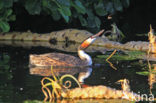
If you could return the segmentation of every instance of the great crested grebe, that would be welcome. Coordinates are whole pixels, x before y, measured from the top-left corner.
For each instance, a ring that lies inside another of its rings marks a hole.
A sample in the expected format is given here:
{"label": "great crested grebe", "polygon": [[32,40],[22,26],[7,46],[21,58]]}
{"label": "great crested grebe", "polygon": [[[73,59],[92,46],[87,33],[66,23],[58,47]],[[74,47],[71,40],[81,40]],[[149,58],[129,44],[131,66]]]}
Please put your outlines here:
{"label": "great crested grebe", "polygon": [[71,67],[84,66],[88,66],[92,65],[92,60],[90,56],[86,53],[84,52],[84,48],[85,49],[96,40],[97,37],[101,35],[104,31],[105,30],[102,30],[96,34],[92,36],[91,36],[82,42],[82,43],[78,48],[78,56],[81,58],[78,58],[74,56],[69,55],[60,53],[48,53],[39,55],[33,54],[31,54],[29,59],[30,59],[29,63],[31,64],[29,65],[38,66],[65,66]]}

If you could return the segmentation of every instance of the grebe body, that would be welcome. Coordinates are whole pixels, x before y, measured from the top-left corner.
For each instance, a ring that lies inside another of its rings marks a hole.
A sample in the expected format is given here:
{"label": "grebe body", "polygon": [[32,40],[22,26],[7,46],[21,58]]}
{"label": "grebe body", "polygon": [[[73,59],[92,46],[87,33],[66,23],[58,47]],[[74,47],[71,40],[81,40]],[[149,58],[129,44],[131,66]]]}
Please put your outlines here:
{"label": "grebe body", "polygon": [[50,65],[57,66],[68,66],[70,67],[83,65],[81,66],[87,66],[88,63],[85,61],[81,60],[81,59],[74,56],[61,53],[45,53],[47,54],[42,54],[38,55],[34,54],[36,55],[31,54],[33,55],[30,55],[30,64],[36,66],[52,66]]}
{"label": "grebe body", "polygon": [[85,49],[96,40],[97,37],[102,34],[104,30],[101,30],[101,31],[94,35],[90,37],[83,41],[81,45],[78,48],[78,55],[80,58],[73,56],[61,53],[49,53],[37,55],[35,54],[31,54],[29,59],[30,65],[37,66],[64,66],[74,67],[77,66],[88,66],[92,65],[92,60],[90,56],[86,53],[84,52],[84,48]]}

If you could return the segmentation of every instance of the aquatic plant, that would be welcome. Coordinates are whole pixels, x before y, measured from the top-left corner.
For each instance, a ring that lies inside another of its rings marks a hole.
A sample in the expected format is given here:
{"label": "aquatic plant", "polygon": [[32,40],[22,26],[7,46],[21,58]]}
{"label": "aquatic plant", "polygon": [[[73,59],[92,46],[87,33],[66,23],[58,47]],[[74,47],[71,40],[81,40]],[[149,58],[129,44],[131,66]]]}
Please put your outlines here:
{"label": "aquatic plant", "polygon": [[130,91],[129,80],[127,79],[120,79],[122,80],[118,80],[117,83],[121,83],[121,86],[123,87],[121,87],[123,91]]}
{"label": "aquatic plant", "polygon": [[[129,60],[131,60],[142,59],[143,57],[143,55],[144,57],[146,53],[141,51],[123,51],[123,53],[118,52],[112,56],[114,57],[110,58],[115,61]],[[97,58],[100,59],[101,62],[101,59],[105,59],[109,58],[110,55],[106,54],[104,55],[97,55]]]}
{"label": "aquatic plant", "polygon": [[109,40],[116,41],[120,41],[125,38],[125,36],[122,32],[117,26],[116,23],[112,23],[114,24],[111,24],[112,28],[112,30],[109,30],[105,32],[105,34],[108,33],[112,34],[108,36],[106,36]]}
{"label": "aquatic plant", "polygon": [[[81,86],[77,80],[74,76],[68,74],[64,75],[59,79],[55,76],[53,70],[53,66],[51,66],[51,72],[52,76],[54,79],[48,77],[44,77],[41,81],[42,89],[43,94],[44,92],[45,97],[44,101],[46,101],[49,97],[49,101],[51,101],[51,100],[56,98],[60,98],[60,93],[64,90],[66,90],[71,87],[71,82],[72,81],[66,81],[64,86],[63,83],[64,78],[72,78],[78,85],[80,89],[81,87]],[[47,87],[50,86],[51,86],[52,90],[51,92],[50,89]],[[45,80],[47,80],[50,82],[45,83],[44,84]],[[69,83],[70,85],[67,86],[66,84]],[[48,95],[47,93],[48,91]]]}
{"label": "aquatic plant", "polygon": [[[150,57],[150,53],[156,53],[156,36],[154,34],[154,28],[153,30],[151,24],[150,27],[150,31],[148,33],[149,44],[149,48],[147,52],[147,56],[148,70],[139,72],[135,72],[140,75],[148,76],[148,80],[150,88],[150,94],[153,95],[152,91],[153,87],[153,84],[156,83],[156,69],[154,64],[153,66],[155,67],[152,67],[149,59]],[[156,98],[153,99],[156,100]]]}
{"label": "aquatic plant", "polygon": [[148,56],[150,52],[156,53],[156,36],[154,34],[154,28],[153,30],[151,24],[150,27],[150,31],[148,33],[149,45]]}

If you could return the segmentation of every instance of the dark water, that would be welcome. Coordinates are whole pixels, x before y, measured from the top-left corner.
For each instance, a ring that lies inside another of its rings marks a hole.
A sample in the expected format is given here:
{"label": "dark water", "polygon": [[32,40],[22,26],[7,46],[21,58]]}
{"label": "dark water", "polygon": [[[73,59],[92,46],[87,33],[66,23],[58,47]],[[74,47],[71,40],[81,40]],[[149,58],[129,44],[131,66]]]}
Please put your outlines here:
{"label": "dark water", "polygon": [[[40,100],[42,101],[44,99],[44,95],[42,94],[40,80],[44,77],[30,74],[30,71],[28,66],[29,64],[29,54],[33,54],[33,53],[37,54],[51,52],[60,52],[64,53],[64,52],[57,50],[50,49],[41,47],[27,48],[20,47],[4,46],[5,47],[0,47],[0,103],[21,103],[25,101],[26,100]],[[137,93],[141,94],[145,94],[149,95],[150,91],[149,87],[150,88],[148,79],[148,75],[146,76],[136,74],[136,72],[147,70],[147,62],[145,61],[140,60],[126,61],[114,61],[113,63],[117,70],[112,69],[107,62],[103,62],[103,65],[97,66],[95,66],[100,63],[96,62],[96,56],[100,54],[98,53],[90,53],[90,54],[93,58],[93,62],[96,64],[94,67],[93,65],[91,75],[87,78],[85,80],[85,84],[90,85],[105,85],[113,88],[120,89],[121,89],[121,86],[115,82],[121,79],[127,78],[130,82],[131,90]],[[153,85],[152,93],[156,95],[156,85]],[[73,75],[77,78],[79,74],[80,73],[76,73]],[[76,55],[76,53],[67,53],[69,54]]]}

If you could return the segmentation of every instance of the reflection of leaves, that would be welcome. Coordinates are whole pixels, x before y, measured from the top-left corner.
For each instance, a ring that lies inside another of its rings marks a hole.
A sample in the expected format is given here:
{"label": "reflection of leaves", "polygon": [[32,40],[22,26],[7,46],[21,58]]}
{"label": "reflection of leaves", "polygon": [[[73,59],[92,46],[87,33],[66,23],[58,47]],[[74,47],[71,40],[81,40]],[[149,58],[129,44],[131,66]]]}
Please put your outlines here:
{"label": "reflection of leaves", "polygon": [[[44,101],[34,100],[26,100],[22,103],[43,103],[43,102]],[[44,103],[48,103],[49,102],[44,102]]]}
{"label": "reflection of leaves", "polygon": [[0,65],[7,65],[8,61],[9,63],[10,57],[8,55],[4,54],[1,56],[3,56],[3,60],[0,61]]}
{"label": "reflection of leaves", "polygon": [[2,54],[2,57],[0,61],[0,75],[3,75],[3,77],[10,80],[12,77],[12,75],[10,71],[10,65],[8,64],[10,60],[10,57],[6,54]]}

